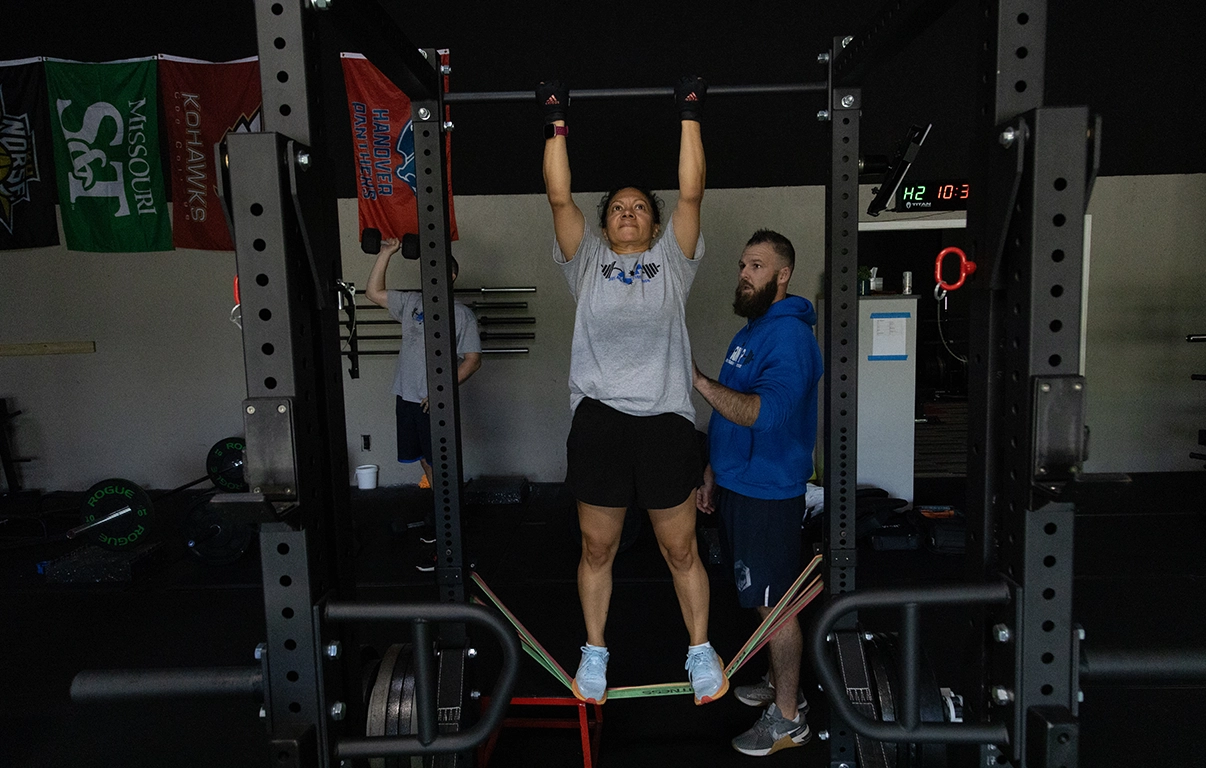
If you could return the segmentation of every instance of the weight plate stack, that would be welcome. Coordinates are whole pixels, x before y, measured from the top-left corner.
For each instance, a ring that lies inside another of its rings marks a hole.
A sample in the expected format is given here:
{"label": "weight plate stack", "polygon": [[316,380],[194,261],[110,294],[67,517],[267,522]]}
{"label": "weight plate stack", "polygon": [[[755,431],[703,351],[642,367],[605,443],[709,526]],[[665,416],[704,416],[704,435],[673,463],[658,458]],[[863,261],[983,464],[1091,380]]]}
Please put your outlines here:
{"label": "weight plate stack", "polygon": [[[366,736],[412,735],[417,731],[417,714],[414,708],[415,684],[411,644],[396,644],[389,647],[381,660],[369,698],[367,713]],[[370,768],[423,768],[424,760],[420,755],[409,758],[369,758]]]}
{"label": "weight plate stack", "polygon": [[[899,637],[894,634],[877,633],[863,644],[872,680],[876,709],[882,722],[894,722],[899,718],[902,703],[899,677],[900,661]],[[917,744],[900,743],[887,746],[887,768],[947,768],[946,744]],[[946,708],[932,668],[923,650],[921,656],[919,672],[920,695],[919,712],[921,723],[947,723]]]}

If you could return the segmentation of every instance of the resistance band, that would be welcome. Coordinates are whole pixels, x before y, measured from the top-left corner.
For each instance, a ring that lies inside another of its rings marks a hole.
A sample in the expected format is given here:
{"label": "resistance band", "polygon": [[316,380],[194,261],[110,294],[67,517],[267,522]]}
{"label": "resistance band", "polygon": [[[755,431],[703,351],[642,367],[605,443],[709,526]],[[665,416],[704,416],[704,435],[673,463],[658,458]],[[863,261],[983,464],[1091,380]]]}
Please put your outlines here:
{"label": "resistance band", "polygon": [[493,604],[508,620],[517,631],[525,648],[530,654],[542,661],[542,667],[547,663],[546,667],[555,678],[567,687],[571,687],[571,679],[565,671],[537,641],[489,588],[476,572],[470,572],[471,579]]}
{"label": "resistance band", "polygon": [[[734,656],[725,670],[726,676],[731,678],[762,644],[783,626],[787,619],[794,618],[820,591],[819,577],[801,594],[801,586],[822,562],[822,555],[816,555],[758,627],[750,638]],[[809,595],[815,585],[817,589]]]}
{"label": "resistance band", "polygon": [[[805,582],[820,564],[822,557],[817,554],[743,646],[739,649],[725,669],[726,678],[730,678],[789,621],[822,592],[824,585],[818,575],[804,586]],[[572,679],[500,600],[475,571],[470,573],[471,580],[512,625],[518,633],[523,649],[559,682],[572,690]],[[657,696],[694,694],[690,683],[665,683],[648,685],[611,687],[606,690],[608,698],[635,698]],[[485,605],[481,600],[474,598],[475,603]]]}
{"label": "resistance band", "polygon": [[[564,672],[559,669],[554,661],[531,644],[521,633],[520,642],[522,649],[526,652],[544,669],[560,682],[568,688],[572,688],[569,680],[564,676]],[[487,604],[474,596],[471,601],[477,605],[485,606]]]}

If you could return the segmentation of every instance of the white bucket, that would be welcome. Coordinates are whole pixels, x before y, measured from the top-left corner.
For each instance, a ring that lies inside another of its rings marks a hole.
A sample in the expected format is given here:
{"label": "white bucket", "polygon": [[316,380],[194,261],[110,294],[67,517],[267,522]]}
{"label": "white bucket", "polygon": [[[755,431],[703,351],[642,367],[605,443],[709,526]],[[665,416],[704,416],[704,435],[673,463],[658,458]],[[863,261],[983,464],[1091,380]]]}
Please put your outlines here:
{"label": "white bucket", "polygon": [[358,489],[374,489],[377,487],[378,465],[362,465],[357,467],[355,471]]}

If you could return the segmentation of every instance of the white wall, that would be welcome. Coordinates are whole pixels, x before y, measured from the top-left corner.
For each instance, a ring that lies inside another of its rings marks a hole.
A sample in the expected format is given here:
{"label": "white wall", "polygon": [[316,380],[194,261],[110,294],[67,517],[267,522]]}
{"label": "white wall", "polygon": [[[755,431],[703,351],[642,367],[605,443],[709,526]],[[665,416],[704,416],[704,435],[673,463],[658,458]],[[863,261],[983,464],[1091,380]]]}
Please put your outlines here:
{"label": "white wall", "polygon": [[1206,383],[1190,381],[1191,373],[1206,373],[1206,344],[1187,344],[1185,335],[1206,332],[1206,174],[1098,178],[1088,211],[1092,216],[1092,249],[1088,308],[1086,369],[1089,425],[1091,430],[1089,472],[1152,471],[1202,469],[1202,462],[1189,459],[1189,451],[1205,451],[1197,446],[1198,429],[1206,429]]}
{"label": "white wall", "polygon": [[[0,252],[0,343],[96,340],[94,355],[0,357],[0,395],[25,412],[13,424],[14,452],[36,460],[20,466],[27,488],[82,489],[105,477],[122,476],[148,487],[168,488],[202,476],[205,450],[222,437],[241,433],[240,403],[245,396],[240,334],[229,321],[234,254],[190,251],[144,254],[85,254],[58,248]],[[1190,372],[1206,372],[1206,345],[1187,345],[1184,334],[1206,332],[1206,220],[1206,175],[1100,178],[1092,199],[1093,247],[1088,314],[1089,423],[1094,430],[1089,472],[1199,469],[1187,456],[1206,421],[1206,384],[1189,381]],[[465,476],[520,474],[539,482],[564,478],[564,441],[569,425],[567,378],[574,303],[551,259],[551,223],[543,195],[456,198],[460,240],[452,248],[462,266],[459,286],[535,285],[526,314],[538,318],[527,356],[486,356],[482,369],[462,390]],[[815,299],[823,264],[824,189],[811,187],[708,191],[702,212],[707,251],[688,305],[688,323],[696,358],[705,372],[717,372],[725,347],[740,323],[731,311],[736,259],[747,236],[761,225],[780,230],[795,242],[799,258],[792,291]],[[350,462],[381,464],[383,484],[417,482],[418,467],[401,468],[395,461],[393,401],[389,392],[394,360],[383,356],[362,358],[360,380],[345,379]],[[359,251],[355,202],[339,203],[345,276],[363,288],[372,259]],[[391,268],[390,286],[417,286],[417,265],[399,259]],[[583,211],[593,211],[598,193],[578,196]],[[697,399],[697,424],[705,425],[709,410]],[[360,452],[361,434],[372,434],[372,451]]]}
{"label": "white wall", "polygon": [[85,488],[102,479],[118,476],[151,488],[171,487],[205,476],[205,454],[220,438],[243,434],[239,405],[245,394],[241,333],[228,319],[233,303],[234,254],[183,250],[163,253],[105,254],[73,252],[61,247],[0,252],[0,344],[57,341],[95,341],[95,354],[0,357],[0,395],[9,399],[9,409],[22,411],[11,431],[15,455],[35,460],[19,466],[25,487],[53,490]]}
{"label": "white wall", "polygon": [[[535,286],[536,293],[494,297],[497,301],[522,300],[529,303],[527,311],[479,313],[497,316],[510,314],[536,317],[536,326],[510,326],[494,330],[535,330],[534,341],[489,343],[485,346],[528,346],[528,355],[484,355],[482,369],[461,388],[463,454],[466,475],[522,475],[533,481],[560,482],[565,476],[564,446],[570,423],[568,376],[574,305],[560,270],[552,263],[552,221],[544,195],[457,197],[455,204],[460,239],[452,246],[461,268],[457,287]],[[706,250],[688,305],[688,323],[695,356],[704,371],[717,372],[727,344],[741,322],[731,311],[737,258],[746,239],[760,226],[775,228],[793,240],[799,256],[792,290],[813,298],[824,262],[823,188],[710,190],[705,197],[703,216]],[[361,378],[354,381],[345,376],[350,464],[378,463],[383,484],[419,482],[418,466],[397,464],[393,404],[390,388],[397,358],[382,356],[361,359]],[[340,208],[345,278],[364,286],[373,258],[358,250],[355,201],[344,201]],[[418,264],[394,258],[387,276],[388,287],[406,288],[418,286]],[[576,195],[579,206],[591,217],[601,193]],[[697,395],[697,424],[705,426],[711,411]],[[372,451],[360,450],[362,434],[372,434]],[[667,216],[674,206],[675,192],[664,193]],[[365,348],[396,348],[397,342],[375,342]],[[460,295],[467,304],[474,296]]]}

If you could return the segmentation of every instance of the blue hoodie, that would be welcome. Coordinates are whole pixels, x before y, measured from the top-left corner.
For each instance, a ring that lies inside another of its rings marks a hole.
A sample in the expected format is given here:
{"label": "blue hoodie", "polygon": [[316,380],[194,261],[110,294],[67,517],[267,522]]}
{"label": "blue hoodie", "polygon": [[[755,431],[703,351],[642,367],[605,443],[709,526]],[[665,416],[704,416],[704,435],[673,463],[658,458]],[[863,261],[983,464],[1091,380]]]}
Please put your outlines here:
{"label": "blue hoodie", "polygon": [[816,439],[819,382],[824,364],[815,336],[816,312],[809,300],[792,295],[773,303],[765,315],[749,321],[733,338],[717,381],[739,393],[757,393],[760,397],[760,412],[752,427],[739,426],[714,411],[709,424],[710,463],[718,485],[750,497],[764,499],[785,499],[803,495],[812,473],[812,455]]}

